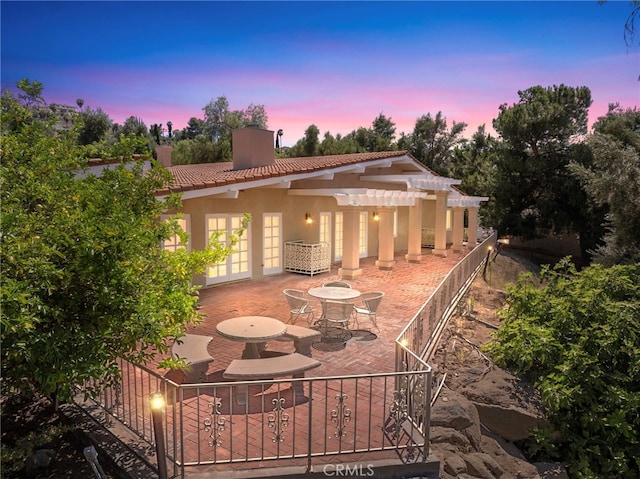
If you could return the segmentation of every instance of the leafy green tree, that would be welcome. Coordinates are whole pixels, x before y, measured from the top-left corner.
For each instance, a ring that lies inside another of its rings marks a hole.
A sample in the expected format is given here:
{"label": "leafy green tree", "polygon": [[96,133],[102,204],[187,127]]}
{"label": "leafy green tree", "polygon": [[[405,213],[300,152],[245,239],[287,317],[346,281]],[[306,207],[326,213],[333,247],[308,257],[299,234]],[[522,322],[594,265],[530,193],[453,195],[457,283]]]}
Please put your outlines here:
{"label": "leafy green tree", "polygon": [[205,122],[202,120],[195,117],[191,117],[188,122],[186,127],[182,131],[181,139],[193,139],[197,136],[205,133]]}
{"label": "leafy green tree", "polygon": [[566,232],[580,234],[581,246],[583,257],[588,257],[588,250],[594,247],[588,228],[601,222],[590,200],[575,177],[568,169],[569,162],[588,163],[590,159],[579,142],[587,132],[587,116],[592,97],[587,87],[570,87],[561,85],[546,88],[537,86],[518,92],[520,101],[510,106],[504,104],[500,106],[500,113],[492,124],[501,137],[496,166],[496,177],[495,202],[497,215],[501,219],[497,227],[502,233],[531,238]]}
{"label": "leafy green tree", "polygon": [[79,132],[78,141],[80,145],[88,145],[105,139],[110,130],[112,123],[107,114],[100,108],[94,110],[88,107],[79,114],[82,123]]}
{"label": "leafy green tree", "polygon": [[490,135],[486,133],[485,125],[481,125],[469,141],[463,141],[452,150],[449,174],[452,178],[462,179],[460,189],[469,195],[490,197],[489,204],[480,210],[485,225],[495,225],[496,221],[493,195],[496,187],[497,140]]}
{"label": "leafy green tree", "polygon": [[213,142],[217,142],[223,139],[230,138],[232,129],[240,128],[251,125],[267,129],[268,117],[263,105],[255,105],[251,104],[246,110],[230,110],[228,101],[226,96],[220,96],[215,101],[213,100],[203,107],[204,115],[205,130]]}
{"label": "leafy green tree", "polygon": [[126,134],[124,135],[132,134],[143,137],[147,137],[149,135],[149,131],[146,126],[144,122],[141,118],[134,116],[129,116],[125,121],[119,134]]}
{"label": "leafy green tree", "polygon": [[222,158],[219,149],[219,145],[211,142],[208,138],[203,135],[199,135],[195,139],[189,140],[183,140],[178,142],[173,146],[172,157],[172,162],[174,165],[187,164],[210,163],[221,161],[226,161],[226,159]]}
{"label": "leafy green tree", "polygon": [[[0,331],[3,343],[0,353],[3,375],[3,388],[16,388],[21,391],[36,391],[59,400],[69,399],[75,386],[92,378],[106,384],[118,376],[115,360],[121,358],[143,364],[159,353],[166,353],[173,340],[183,335],[188,324],[199,321],[196,290],[192,283],[192,274],[204,271],[206,264],[220,262],[230,250],[215,241],[205,252],[168,252],[161,247],[162,241],[177,233],[186,240],[176,221],[158,221],[161,213],[180,208],[179,196],[171,195],[160,201],[154,193],[172,181],[165,169],[156,167],[144,172],[140,162],[123,163],[96,176],[85,170],[84,148],[77,145],[76,131],[55,133],[46,123],[35,120],[31,112],[10,95],[3,95],[0,159],[0,202],[1,213],[0,258],[3,270],[0,276]],[[122,142],[115,145],[109,157],[129,157],[140,138],[132,136],[121,136]],[[167,360],[162,365],[176,365],[175,361]]]}
{"label": "leafy green tree", "polygon": [[23,92],[18,94],[18,98],[23,102],[26,107],[30,108],[36,106],[46,105],[46,102],[43,97],[42,94],[44,87],[43,83],[36,81],[30,81],[27,77],[18,81],[17,86]]}
{"label": "leafy green tree", "polygon": [[161,145],[161,140],[162,124],[152,124],[150,130],[150,132],[157,145]]}
{"label": "leafy green tree", "polygon": [[403,139],[399,147],[403,149],[408,149],[413,156],[428,167],[440,175],[449,176],[451,150],[462,141],[462,134],[467,125],[463,123],[454,122],[449,130],[447,126],[447,121],[440,110],[433,118],[429,112],[417,119],[412,134]]}
{"label": "leafy green tree", "polygon": [[386,151],[391,150],[395,138],[396,126],[394,122],[389,118],[387,118],[382,112],[373,120],[372,127],[374,142],[370,147],[370,151]]}
{"label": "leafy green tree", "polygon": [[[614,266],[609,268],[593,265],[578,272],[569,260],[565,259],[552,268],[544,267],[540,278],[544,285],[540,288],[529,274],[516,284],[508,287],[507,308],[502,311],[503,323],[488,348],[496,363],[530,379],[539,390],[550,420],[560,434],[560,442],[535,445],[567,464],[572,477],[589,478],[640,477],[640,372],[640,264]],[[542,434],[543,441],[549,437]]]}
{"label": "leafy green tree", "polygon": [[594,132],[586,141],[593,155],[592,163],[586,165],[575,162],[571,164],[571,170],[582,181],[587,192],[599,206],[607,210],[606,225],[608,231],[604,237],[604,244],[596,249],[594,259],[598,262],[606,265],[640,262],[640,181],[640,111],[636,108],[624,110],[617,105],[610,105],[609,112],[594,123]]}
{"label": "leafy green tree", "polygon": [[313,124],[306,128],[303,138],[299,140],[289,151],[289,155],[292,157],[300,157],[317,156],[320,152],[319,130],[316,125]]}

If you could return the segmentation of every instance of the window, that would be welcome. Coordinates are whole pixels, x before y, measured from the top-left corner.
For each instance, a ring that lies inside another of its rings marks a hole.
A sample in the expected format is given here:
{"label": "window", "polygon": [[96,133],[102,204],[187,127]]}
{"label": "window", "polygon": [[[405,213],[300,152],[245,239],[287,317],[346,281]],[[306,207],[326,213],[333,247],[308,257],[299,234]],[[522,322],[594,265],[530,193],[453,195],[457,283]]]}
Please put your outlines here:
{"label": "window", "polygon": [[[182,243],[178,234],[174,234],[169,238],[162,242],[162,248],[169,251],[175,251],[181,249],[190,249],[190,242],[187,238],[187,244]],[[164,215],[160,218],[164,221],[168,221],[170,219],[175,219],[182,230],[183,231],[188,234],[190,233],[190,215],[174,216]]]}
{"label": "window", "polygon": [[446,212],[446,230],[451,230],[452,228],[452,211],[451,209],[447,209]]}
{"label": "window", "polygon": [[282,213],[265,213],[263,216],[263,274],[272,274],[282,272],[282,241],[281,237],[282,233]]}

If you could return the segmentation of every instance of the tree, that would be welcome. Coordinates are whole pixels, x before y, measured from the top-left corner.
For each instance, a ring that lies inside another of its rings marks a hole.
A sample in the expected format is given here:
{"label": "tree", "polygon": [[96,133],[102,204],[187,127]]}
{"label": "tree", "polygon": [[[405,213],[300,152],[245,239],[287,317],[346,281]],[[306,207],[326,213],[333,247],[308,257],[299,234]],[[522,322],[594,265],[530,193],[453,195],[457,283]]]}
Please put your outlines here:
{"label": "tree", "polygon": [[450,157],[453,147],[457,145],[462,140],[461,136],[467,126],[466,123],[458,123],[454,121],[450,131],[447,127],[447,121],[440,111],[433,117],[429,113],[418,118],[415,124],[413,133],[407,138],[403,140],[403,146],[405,143],[411,154],[428,167],[437,173],[444,176],[449,176],[450,161]]}
{"label": "tree", "polygon": [[586,165],[575,162],[571,163],[571,170],[582,183],[587,192],[596,203],[607,211],[606,226],[608,230],[604,238],[604,244],[596,248],[594,260],[605,265],[640,262],[640,248],[638,240],[640,232],[640,111],[636,108],[624,110],[617,105],[610,105],[608,113],[596,121],[593,134],[586,141],[591,150],[593,159],[591,164]]}
{"label": "tree", "polygon": [[105,139],[106,136],[110,129],[112,123],[110,118],[108,116],[102,109],[98,108],[94,110],[87,106],[79,115],[82,122],[79,133],[78,139],[79,145],[88,145]]}
{"label": "tree", "polygon": [[183,137],[187,139],[193,139],[197,136],[205,133],[205,126],[206,126],[204,121],[195,117],[191,117],[188,122],[187,126],[183,130]]}
{"label": "tree", "polygon": [[490,225],[496,224],[495,211],[493,204],[493,196],[496,186],[496,169],[497,155],[496,150],[497,140],[490,135],[486,133],[485,125],[481,125],[469,141],[463,141],[453,149],[450,163],[449,176],[463,180],[459,188],[468,195],[489,197],[491,202],[480,210],[485,225]]}
{"label": "tree", "polygon": [[225,122],[229,114],[229,104],[226,96],[220,96],[215,101],[211,100],[203,109],[205,118],[204,120],[206,132],[214,143],[218,141],[226,129],[226,124]]}
{"label": "tree", "polygon": [[296,156],[316,156],[319,152],[319,130],[316,125],[312,124],[305,131],[303,138],[297,142],[292,149],[292,154]]}
{"label": "tree", "polygon": [[395,138],[396,127],[391,118],[387,118],[382,112],[374,120],[372,124],[373,139],[373,143],[370,147],[370,151],[386,151],[392,149],[392,145]]}
{"label": "tree", "polygon": [[503,233],[530,238],[565,232],[580,234],[581,247],[583,256],[588,257],[588,250],[594,246],[588,230],[595,223],[599,223],[598,213],[575,177],[569,172],[568,165],[571,160],[580,163],[591,161],[579,142],[587,131],[587,115],[591,100],[590,90],[586,87],[571,87],[560,85],[546,88],[537,86],[518,92],[520,101],[510,106],[504,104],[500,106],[500,113],[492,124],[501,137],[497,159],[495,198],[497,215],[501,218],[497,228]]}
{"label": "tree", "polygon": [[507,307],[500,313],[503,319],[502,325],[488,348],[497,364],[509,368],[531,380],[539,390],[550,420],[558,432],[559,441],[549,443],[551,432],[537,431],[535,448],[547,451],[552,457],[532,458],[536,460],[560,459],[567,464],[571,477],[594,478],[622,477],[640,478],[640,414],[640,323],[637,318],[640,301],[640,263],[605,268],[594,264],[578,273],[567,258],[553,268],[545,267],[541,275],[543,287],[539,287],[529,275],[508,288]]}
{"label": "tree", "polygon": [[[172,181],[163,167],[143,171],[141,162],[129,162],[104,170],[99,177],[91,174],[79,175],[86,167],[83,148],[77,145],[76,131],[53,133],[47,124],[33,119],[31,112],[10,95],[3,95],[0,178],[1,217],[0,256],[3,269],[0,284],[3,387],[7,390],[35,391],[62,400],[70,399],[74,386],[94,378],[103,385],[118,377],[115,359],[122,358],[143,364],[159,353],[166,353],[171,342],[183,335],[188,324],[199,321],[196,290],[192,283],[192,274],[204,271],[205,264],[221,262],[230,250],[215,241],[205,252],[165,251],[160,244],[175,234],[186,240],[176,221],[158,221],[161,213],[179,208],[179,198],[173,194],[159,201],[154,192]],[[131,156],[130,143],[139,140],[134,136],[124,136],[112,152],[111,157]],[[169,360],[161,365],[177,365]]]}
{"label": "tree", "polygon": [[18,81],[17,86],[22,92],[18,96],[21,101],[29,108],[33,107],[46,105],[46,102],[41,94],[44,88],[44,84],[35,80],[32,82],[27,77]]}
{"label": "tree", "polygon": [[150,132],[157,145],[160,145],[161,143],[162,124],[152,124],[150,130]]}
{"label": "tree", "polygon": [[133,134],[137,136],[146,137],[148,136],[149,132],[145,124],[142,119],[134,116],[129,116],[125,121],[120,134]]}

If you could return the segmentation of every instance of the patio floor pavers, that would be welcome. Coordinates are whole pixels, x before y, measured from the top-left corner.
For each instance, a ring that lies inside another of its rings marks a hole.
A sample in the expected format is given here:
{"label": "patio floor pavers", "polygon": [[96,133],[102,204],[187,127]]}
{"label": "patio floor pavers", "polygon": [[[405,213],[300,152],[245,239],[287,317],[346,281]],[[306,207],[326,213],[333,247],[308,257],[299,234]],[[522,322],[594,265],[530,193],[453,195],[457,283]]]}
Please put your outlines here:
{"label": "patio floor pavers", "polygon": [[[385,293],[377,313],[379,331],[375,336],[356,332],[343,348],[338,345],[318,345],[312,348],[312,355],[323,364],[306,375],[314,377],[394,371],[394,340],[446,275],[465,255],[467,251],[457,252],[449,251],[445,258],[433,255],[426,249],[421,263],[408,263],[401,254],[396,256],[397,263],[392,270],[380,270],[374,264],[376,259],[372,257],[361,260],[363,275],[348,282],[360,292],[381,291]],[[333,265],[332,270],[312,277],[293,273],[284,273],[258,280],[242,281],[201,289],[200,294],[200,311],[204,316],[204,321],[198,325],[189,329],[189,333],[215,337],[209,345],[209,351],[214,359],[208,370],[207,381],[222,381],[222,374],[231,360],[241,357],[244,343],[236,343],[220,337],[216,332],[216,326],[220,321],[238,316],[256,315],[273,317],[286,322],[289,318],[289,308],[282,290],[290,288],[306,291],[327,281],[338,279],[338,265]],[[293,342],[273,341],[268,344],[267,351],[293,352]],[[311,303],[318,319],[321,309],[319,299],[311,298]],[[305,319],[301,316],[295,324],[307,326]]]}

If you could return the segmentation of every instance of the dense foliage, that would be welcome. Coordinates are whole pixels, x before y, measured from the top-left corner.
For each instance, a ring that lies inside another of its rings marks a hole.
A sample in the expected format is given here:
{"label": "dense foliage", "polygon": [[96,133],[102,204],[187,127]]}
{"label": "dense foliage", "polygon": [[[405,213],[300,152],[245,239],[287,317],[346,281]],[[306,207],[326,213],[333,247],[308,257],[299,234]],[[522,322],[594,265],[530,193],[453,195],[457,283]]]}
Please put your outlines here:
{"label": "dense foliage", "polygon": [[1,231],[0,323],[3,387],[10,386],[23,391],[33,390],[62,399],[69,399],[73,386],[89,379],[108,381],[116,376],[115,359],[122,358],[144,363],[158,352],[165,352],[174,339],[183,335],[188,324],[199,321],[196,291],[192,285],[192,274],[203,271],[206,263],[216,263],[228,255],[229,247],[215,242],[205,251],[189,252],[185,249],[172,253],[162,249],[162,241],[176,234],[184,236],[176,221],[158,221],[162,212],[179,208],[179,197],[172,196],[159,200],[154,193],[171,180],[166,170],[158,167],[144,170],[142,162],[130,161],[132,149],[139,146],[134,137],[124,136],[111,150],[112,155],[123,160],[97,176],[86,170],[85,150],[77,144],[77,130],[58,132],[48,123],[34,118],[32,110],[8,93],[2,95],[2,124],[0,157]]}
{"label": "dense foliage", "polygon": [[578,272],[566,258],[553,268],[545,267],[541,275],[542,287],[538,287],[529,275],[508,289],[507,307],[502,311],[503,323],[489,349],[495,361],[532,380],[540,391],[550,419],[559,433],[560,439],[557,444],[543,446],[553,457],[567,463],[573,478],[640,478],[640,303],[640,264],[615,266],[608,268],[596,264]]}
{"label": "dense foliage", "polygon": [[617,105],[610,105],[609,112],[594,124],[594,132],[586,141],[593,159],[588,166],[576,162],[571,165],[572,172],[582,181],[584,188],[599,206],[607,211],[606,222],[607,231],[603,236],[603,244],[595,249],[594,260],[605,265],[640,262],[640,181],[640,111],[636,108],[624,110]]}

